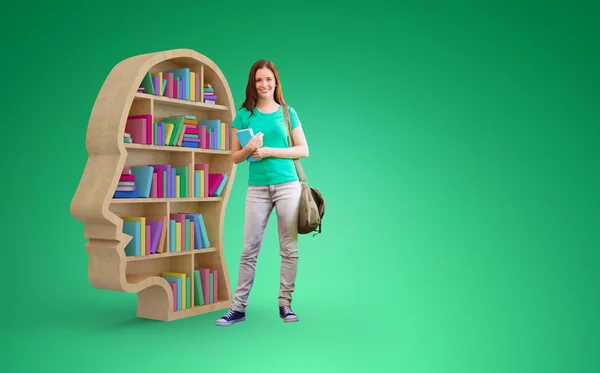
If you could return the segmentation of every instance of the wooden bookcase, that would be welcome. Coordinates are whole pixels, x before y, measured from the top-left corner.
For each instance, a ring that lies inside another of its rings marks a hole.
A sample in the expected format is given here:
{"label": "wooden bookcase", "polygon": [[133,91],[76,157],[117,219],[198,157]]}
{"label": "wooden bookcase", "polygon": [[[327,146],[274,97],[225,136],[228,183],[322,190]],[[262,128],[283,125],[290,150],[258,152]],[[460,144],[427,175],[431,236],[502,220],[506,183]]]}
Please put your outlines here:
{"label": "wooden bookcase", "polygon": [[[88,279],[94,288],[138,294],[137,317],[169,321],[231,307],[232,294],[224,254],[224,216],[236,169],[231,157],[231,151],[125,143],[123,139],[128,115],[151,114],[153,122],[169,116],[194,115],[198,119],[217,119],[230,124],[235,116],[235,108],[231,92],[223,73],[213,61],[197,52],[189,49],[177,49],[131,57],[120,62],[112,69],[101,88],[93,107],[89,121],[86,140],[88,160],[71,205],[71,214],[84,224],[85,249],[88,255]],[[209,163],[209,173],[225,173],[228,177],[220,197],[186,198],[113,198],[124,167],[165,163],[184,165]],[[125,249],[132,237],[123,232],[123,217],[137,216],[152,217],[168,217],[175,212],[188,212],[202,214],[210,242],[210,248],[173,252],[169,252],[169,223],[166,227],[165,252],[141,256],[126,256]],[[136,92],[146,74],[174,69],[186,67],[200,76],[200,87],[209,82],[218,97],[215,105]],[[194,269],[201,267],[217,270],[218,294],[214,303],[195,306],[192,299],[190,308],[175,311],[173,289],[161,275],[165,272],[180,272],[190,276],[193,297]]]}

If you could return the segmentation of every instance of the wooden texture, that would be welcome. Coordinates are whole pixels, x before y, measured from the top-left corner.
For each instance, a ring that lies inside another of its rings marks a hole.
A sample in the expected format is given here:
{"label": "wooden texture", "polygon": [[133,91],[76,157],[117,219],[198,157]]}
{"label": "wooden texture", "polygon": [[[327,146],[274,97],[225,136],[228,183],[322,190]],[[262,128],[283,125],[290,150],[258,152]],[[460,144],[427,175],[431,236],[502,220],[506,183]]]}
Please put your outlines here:
{"label": "wooden texture", "polygon": [[[178,49],[135,56],[118,63],[111,71],[102,86],[94,104],[89,121],[86,140],[88,159],[81,179],[71,204],[71,215],[84,224],[85,249],[88,255],[88,275],[91,285],[99,289],[136,293],[138,297],[137,317],[168,321],[214,311],[230,307],[232,296],[224,253],[224,237],[223,232],[224,216],[230,192],[235,176],[236,165],[232,162],[231,151],[174,147],[124,143],[123,136],[128,115],[151,113],[155,122],[161,117],[185,114],[196,115],[198,119],[217,119],[230,124],[235,116],[234,102],[226,79],[216,64],[205,56],[188,49]],[[228,181],[220,197],[196,198],[112,199],[122,171],[127,166],[167,162],[176,164],[209,163],[209,172],[227,173]],[[210,249],[192,250],[188,252],[165,253],[136,257],[126,256],[124,249],[132,237],[123,233],[123,216],[165,216],[180,211],[203,213],[211,245]],[[187,67],[201,75],[201,88],[205,82],[212,83],[219,105],[215,105],[138,93],[137,89],[146,73],[182,67]],[[216,303],[197,306],[179,311],[173,312],[173,294],[167,281],[160,276],[161,271],[179,271],[189,275],[193,284],[193,269],[202,266],[218,270],[218,299]]]}

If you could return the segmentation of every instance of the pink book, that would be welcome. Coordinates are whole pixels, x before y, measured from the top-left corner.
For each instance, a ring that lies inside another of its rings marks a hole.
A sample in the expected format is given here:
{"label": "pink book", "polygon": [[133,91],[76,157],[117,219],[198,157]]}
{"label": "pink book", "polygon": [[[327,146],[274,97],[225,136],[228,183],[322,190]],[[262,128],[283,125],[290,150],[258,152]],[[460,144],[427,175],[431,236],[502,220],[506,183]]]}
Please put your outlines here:
{"label": "pink book", "polygon": [[208,181],[209,189],[208,193],[209,192],[208,196],[213,196],[216,191],[219,187],[222,182],[224,177],[223,174],[211,173],[213,174],[209,174]]}
{"label": "pink book", "polygon": [[185,133],[188,134],[198,134],[198,127],[197,125],[189,124],[184,125],[186,126]]}
{"label": "pink book", "polygon": [[207,268],[195,268],[199,271],[202,284],[202,290],[204,298],[205,304],[207,304],[211,303],[210,300],[210,270]]}
{"label": "pink book", "polygon": [[146,223],[146,227],[145,234],[146,235],[145,242],[145,253],[146,255],[150,255],[151,253],[151,226],[147,224]]}
{"label": "pink book", "polygon": [[128,116],[128,120],[131,119],[144,119],[146,124],[146,142],[143,144],[153,144],[153,128],[152,115],[148,114],[142,114],[140,115],[136,115]]}
{"label": "pink book", "polygon": [[163,78],[166,79],[166,85],[164,93],[164,96],[167,97],[173,98],[173,73],[169,72],[165,72],[167,73],[163,73]]}
{"label": "pink book", "polygon": [[176,284],[171,282],[169,282],[169,284],[172,290],[173,300],[173,311],[177,311],[177,293]]}
{"label": "pink book", "polygon": [[[200,76],[197,72],[195,75],[195,100],[198,102],[200,102],[200,94],[201,90],[200,83]],[[203,88],[202,89],[203,91]]]}
{"label": "pink book", "polygon": [[123,181],[130,182],[135,181],[135,176],[132,174],[128,174],[122,173],[120,176],[120,180],[118,181]]}
{"label": "pink book", "polygon": [[138,144],[147,144],[146,140],[147,136],[146,130],[147,132],[146,120],[141,118],[131,118],[127,120],[125,130],[126,132],[130,133],[133,143]]}
{"label": "pink book", "polygon": [[170,213],[170,219],[175,221],[181,223],[181,251],[185,251],[187,250],[185,237],[186,237],[186,233],[185,214]]}
{"label": "pink book", "polygon": [[214,298],[213,302],[218,302],[218,275],[217,270],[211,269],[210,272],[211,273],[213,274],[213,290]]}
{"label": "pink book", "polygon": [[154,183],[154,175],[156,178],[156,198],[164,198],[163,187],[164,183],[163,182],[163,171],[158,169],[155,169],[153,173],[154,173],[153,178],[153,185]]}
{"label": "pink book", "polygon": [[231,128],[231,124],[226,124],[225,127],[226,127],[225,140],[225,148],[226,150],[230,150],[230,140]]}
{"label": "pink book", "polygon": [[157,198],[157,174],[155,171],[152,175],[151,189],[150,192],[150,198]]}
{"label": "pink book", "polygon": [[206,138],[207,140],[206,125],[199,125],[198,128],[199,139],[201,140],[200,143],[200,148],[208,149],[207,143]]}

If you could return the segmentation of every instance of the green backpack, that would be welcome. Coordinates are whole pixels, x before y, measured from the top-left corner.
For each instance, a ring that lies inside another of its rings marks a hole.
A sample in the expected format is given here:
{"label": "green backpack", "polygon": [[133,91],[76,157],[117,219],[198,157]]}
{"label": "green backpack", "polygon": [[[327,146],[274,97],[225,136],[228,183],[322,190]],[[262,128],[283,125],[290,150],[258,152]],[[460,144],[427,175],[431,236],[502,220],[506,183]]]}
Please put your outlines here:
{"label": "green backpack", "polygon": [[[325,213],[325,200],[318,188],[309,187],[309,186],[299,159],[294,159],[295,166],[301,183],[301,192],[300,209],[298,221],[298,234],[307,234],[318,230],[318,233],[321,233],[322,220]],[[291,126],[288,107],[284,105],[283,109],[284,115],[288,128],[288,135],[290,146],[294,146],[293,139],[291,133]],[[316,232],[313,236],[317,234]]]}

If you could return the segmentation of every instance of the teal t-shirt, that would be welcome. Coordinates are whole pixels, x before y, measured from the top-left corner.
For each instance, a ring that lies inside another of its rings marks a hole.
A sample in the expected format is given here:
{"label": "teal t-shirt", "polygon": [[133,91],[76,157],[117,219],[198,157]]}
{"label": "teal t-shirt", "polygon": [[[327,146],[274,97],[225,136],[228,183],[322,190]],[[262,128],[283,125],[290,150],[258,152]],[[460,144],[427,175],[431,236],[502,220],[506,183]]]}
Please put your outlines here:
{"label": "teal t-shirt", "polygon": [[[244,108],[240,109],[237,113],[232,125],[233,128],[240,129],[252,128],[254,133],[263,132],[263,146],[274,148],[289,148],[288,131],[281,105],[278,110],[272,113],[261,113],[258,109],[254,109],[254,114],[250,117],[250,111]],[[276,184],[292,181],[299,180],[293,159],[287,158],[267,157],[254,162],[249,162],[249,177],[248,184],[254,186],[260,186]],[[293,108],[288,106],[292,130],[301,125],[300,120],[296,112]]]}

